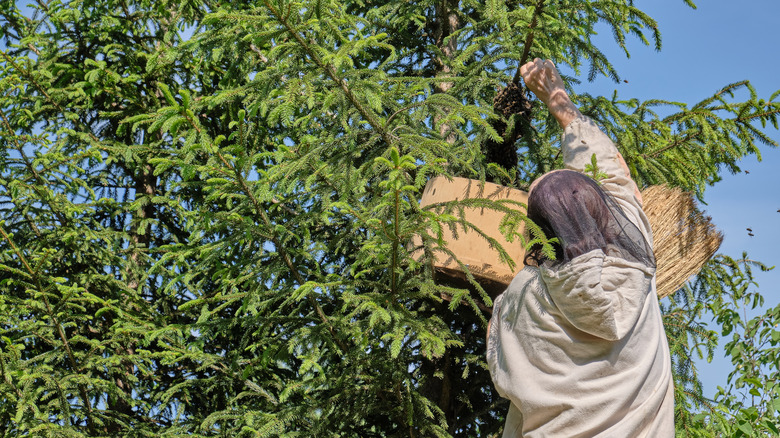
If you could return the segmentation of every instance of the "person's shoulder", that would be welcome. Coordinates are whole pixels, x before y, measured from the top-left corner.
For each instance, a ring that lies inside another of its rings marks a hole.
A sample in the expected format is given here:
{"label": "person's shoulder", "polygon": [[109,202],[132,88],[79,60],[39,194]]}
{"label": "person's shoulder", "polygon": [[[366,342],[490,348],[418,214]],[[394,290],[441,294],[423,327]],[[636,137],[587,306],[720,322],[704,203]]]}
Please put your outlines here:
{"label": "person's shoulder", "polygon": [[540,274],[539,268],[535,266],[527,265],[516,274],[510,285],[513,283],[523,283],[528,281],[534,279],[538,278]]}
{"label": "person's shoulder", "polygon": [[529,286],[536,287],[541,284],[541,278],[539,268],[527,265],[517,273],[507,288],[506,292],[519,292],[528,288]]}

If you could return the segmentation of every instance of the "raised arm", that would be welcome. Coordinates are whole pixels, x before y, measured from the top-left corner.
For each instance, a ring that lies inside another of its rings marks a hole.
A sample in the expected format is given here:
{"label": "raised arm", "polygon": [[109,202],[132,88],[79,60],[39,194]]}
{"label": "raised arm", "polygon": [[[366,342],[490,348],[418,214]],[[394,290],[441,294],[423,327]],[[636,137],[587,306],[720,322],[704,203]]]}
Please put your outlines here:
{"label": "raised arm", "polygon": [[[644,304],[650,290],[655,269],[643,263],[630,262],[613,256],[607,258],[607,252],[592,251],[579,256],[576,263],[552,267],[540,266],[540,271],[551,297],[567,320],[579,330],[600,338],[614,341],[622,338],[634,327],[644,308]],[[637,186],[631,178],[623,158],[610,138],[591,120],[581,114],[571,101],[563,86],[563,82],[552,62],[538,59],[521,67],[521,72],[528,88],[544,103],[563,128],[562,149],[565,168],[585,173],[586,166],[590,164],[594,155],[600,171],[607,175],[599,181],[600,187],[612,197],[626,216],[637,228],[646,242],[652,242],[652,234],[648,220],[642,209],[641,199]],[[556,180],[551,178],[547,183],[554,184]]]}
{"label": "raised arm", "polygon": [[521,66],[521,74],[527,87],[542,101],[564,130],[562,145],[565,167],[582,172],[584,172],[594,153],[600,170],[608,176],[603,182],[604,186],[615,198],[622,199],[629,203],[635,203],[641,208],[642,199],[638,188],[633,180],[622,156],[609,138],[589,119],[583,116],[570,99],[566,91],[561,77],[552,61],[538,59]]}

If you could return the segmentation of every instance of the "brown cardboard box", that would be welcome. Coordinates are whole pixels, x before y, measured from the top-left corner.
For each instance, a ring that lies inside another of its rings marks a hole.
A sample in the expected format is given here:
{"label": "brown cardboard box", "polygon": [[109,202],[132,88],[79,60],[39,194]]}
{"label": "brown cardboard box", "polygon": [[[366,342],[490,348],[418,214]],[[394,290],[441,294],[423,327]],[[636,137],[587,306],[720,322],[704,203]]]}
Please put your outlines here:
{"label": "brown cardboard box", "polygon": [[[502,292],[522,267],[525,252],[520,238],[515,238],[513,242],[508,242],[498,229],[503,216],[503,212],[487,208],[468,208],[465,212],[465,218],[486,234],[496,239],[517,265],[512,269],[500,259],[498,251],[490,245],[487,240],[474,231],[464,231],[461,226],[457,226],[457,236],[446,226],[443,231],[446,247],[453,252],[462,263],[467,265],[472,274],[493,297]],[[450,179],[440,176],[430,180],[424,189],[421,201],[421,207],[454,200],[481,198],[496,200],[508,199],[526,204],[528,196],[526,192],[487,182],[462,178]],[[453,258],[439,251],[434,262],[434,266],[437,272],[447,278],[450,284],[455,283],[460,286],[465,286],[465,274]],[[518,233],[525,232],[522,224]],[[518,208],[519,211],[525,212],[525,208]]]}

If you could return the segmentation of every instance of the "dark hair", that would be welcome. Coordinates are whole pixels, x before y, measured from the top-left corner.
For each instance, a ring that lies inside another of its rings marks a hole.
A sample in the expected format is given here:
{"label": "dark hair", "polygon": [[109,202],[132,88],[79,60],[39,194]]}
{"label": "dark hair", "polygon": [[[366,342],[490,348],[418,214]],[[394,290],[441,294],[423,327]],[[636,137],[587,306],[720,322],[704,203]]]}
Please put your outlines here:
{"label": "dark hair", "polygon": [[[546,174],[532,189],[528,201],[528,217],[541,228],[547,238],[555,237],[560,241],[553,245],[555,252],[555,260],[549,262],[556,264],[567,262],[578,256],[598,249],[607,255],[654,266],[652,250],[635,224],[630,221],[612,197],[603,190],[597,182],[582,173],[570,170],[560,170]],[[541,243],[530,248],[526,256],[526,265],[531,261],[538,265],[547,260],[543,253]]]}

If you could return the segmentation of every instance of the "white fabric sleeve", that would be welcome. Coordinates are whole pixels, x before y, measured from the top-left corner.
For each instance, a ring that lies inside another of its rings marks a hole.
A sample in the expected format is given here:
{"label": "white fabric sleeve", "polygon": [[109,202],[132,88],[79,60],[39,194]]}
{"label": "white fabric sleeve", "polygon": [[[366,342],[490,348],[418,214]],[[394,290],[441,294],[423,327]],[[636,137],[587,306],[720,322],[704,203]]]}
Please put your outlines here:
{"label": "white fabric sleeve", "polygon": [[569,124],[564,131],[562,142],[562,149],[565,168],[585,173],[585,167],[591,164],[592,157],[595,153],[597,166],[607,177],[599,181],[605,191],[609,193],[622,208],[631,221],[640,228],[648,242],[652,245],[652,236],[649,224],[642,210],[641,196],[636,184],[631,178],[625,163],[611,139],[590,119],[585,116],[580,116]]}

